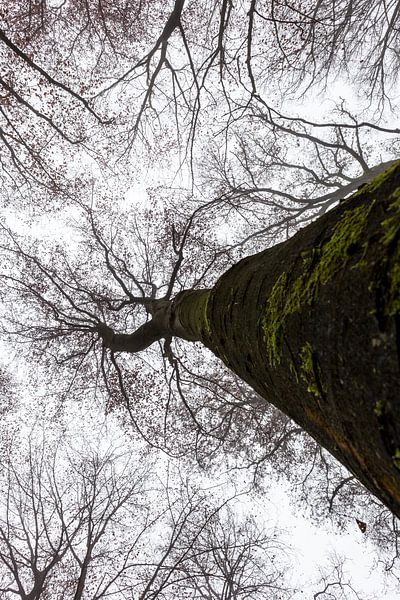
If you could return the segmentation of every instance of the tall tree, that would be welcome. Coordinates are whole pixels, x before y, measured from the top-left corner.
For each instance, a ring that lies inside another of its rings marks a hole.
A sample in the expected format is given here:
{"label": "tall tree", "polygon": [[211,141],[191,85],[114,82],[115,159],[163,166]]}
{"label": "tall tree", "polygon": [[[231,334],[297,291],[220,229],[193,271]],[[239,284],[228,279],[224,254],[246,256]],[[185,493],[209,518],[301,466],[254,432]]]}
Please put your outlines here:
{"label": "tall tree", "polygon": [[148,306],[153,318],[133,333],[117,333],[103,323],[96,326],[103,344],[113,352],[139,352],[162,337],[174,335],[193,341],[201,341],[262,396],[290,416],[325,447],[396,514],[400,516],[399,471],[400,444],[399,403],[399,350],[398,346],[400,298],[399,268],[400,250],[399,186],[400,168],[396,166],[286,242],[239,262],[220,278],[212,289],[183,292],[172,301],[154,301]]}
{"label": "tall tree", "polygon": [[[67,262],[64,274],[51,266],[44,267],[38,258],[23,251],[17,239],[8,233],[11,253],[23,260],[22,279],[15,273],[3,277],[6,282],[40,307],[43,323],[21,325],[21,333],[31,330],[33,336],[46,344],[61,340],[76,340],[79,345],[66,356],[80,362],[90,350],[99,348],[103,363],[108,350],[119,382],[126,393],[116,355],[120,353],[138,353],[158,341],[176,336],[189,341],[200,341],[262,396],[292,418],[340,461],[373,493],[399,516],[399,436],[398,409],[399,369],[398,365],[399,297],[399,242],[400,232],[398,188],[400,168],[395,166],[285,242],[251,257],[244,258],[222,275],[213,288],[187,290],[170,299],[173,287],[169,285],[164,297],[146,296],[145,288],[151,291],[148,281],[135,279],[122,256],[118,257],[91,222],[95,242],[104,253],[106,267],[123,291],[123,297],[110,296],[106,287],[96,292],[76,277]],[[104,319],[107,310],[111,321],[115,314],[132,306],[142,306],[151,318],[132,332],[126,331],[127,317],[118,322],[125,330],[117,331]],[[139,291],[137,296],[125,285],[123,277],[126,273]],[[174,278],[179,269],[181,255],[172,270]],[[27,264],[33,272],[29,279],[25,275]]]}

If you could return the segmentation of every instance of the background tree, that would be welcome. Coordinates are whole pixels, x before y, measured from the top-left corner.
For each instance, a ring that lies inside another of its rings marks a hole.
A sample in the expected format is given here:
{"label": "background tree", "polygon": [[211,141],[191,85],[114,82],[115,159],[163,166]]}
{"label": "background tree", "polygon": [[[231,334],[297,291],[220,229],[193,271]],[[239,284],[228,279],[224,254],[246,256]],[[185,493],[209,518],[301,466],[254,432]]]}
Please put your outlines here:
{"label": "background tree", "polygon": [[[17,456],[22,447],[12,448],[2,472],[4,486],[1,501],[3,510],[0,529],[1,590],[4,598],[38,599],[42,598],[85,599],[139,597],[144,599],[157,598],[170,598],[186,589],[201,589],[207,582],[207,574],[198,569],[197,562],[217,560],[222,573],[216,579],[218,589],[227,586],[243,594],[252,593],[254,598],[263,598],[263,588],[280,590],[284,584],[283,572],[274,563],[281,564],[284,548],[275,531],[265,533],[256,531],[249,518],[242,527],[232,511],[227,508],[232,498],[214,502],[208,493],[193,486],[185,477],[171,478],[174,468],[171,464],[166,480],[151,474],[146,456],[135,453],[124,454],[117,448],[110,448],[100,453],[82,452],[63,443],[55,447],[44,440],[41,445],[34,441],[38,432],[30,436],[26,464],[18,464]],[[212,533],[222,529],[222,522],[227,526],[228,543],[221,547],[221,563],[218,557],[220,544]],[[251,586],[244,574],[254,570],[258,563],[258,583]],[[235,556],[235,573],[225,572],[230,566],[230,555]],[[226,579],[226,584],[220,584],[221,577]],[[223,510],[229,511],[222,517]]]}
{"label": "background tree", "polygon": [[346,574],[345,565],[345,561],[343,558],[336,556],[332,556],[330,562],[330,569],[323,570],[321,573],[318,589],[313,596],[314,600],[320,599],[321,600],[367,600],[366,596],[361,596],[355,588],[354,588]]}
{"label": "background tree", "polygon": [[[17,456],[22,447],[11,448],[2,472],[3,483],[0,555],[2,576],[2,592],[5,598],[18,597],[26,599],[69,597],[77,600],[91,594],[99,599],[113,589],[114,582],[124,571],[132,553],[140,544],[141,535],[145,535],[147,515],[143,503],[146,481],[149,475],[149,467],[136,465],[117,450],[107,450],[101,454],[76,455],[72,449],[52,445],[43,441],[42,445],[35,443],[33,434],[29,439],[26,464],[19,463]],[[125,534],[126,527],[133,535],[132,520],[134,514],[138,534],[129,541]]]}
{"label": "background tree", "polygon": [[228,505],[225,511],[220,511],[208,523],[196,540],[189,558],[181,567],[188,579],[182,583],[181,597],[191,589],[193,597],[229,600],[235,598],[283,598],[290,597],[291,591],[283,586],[283,572],[279,570],[279,559],[277,555],[281,550],[277,532],[272,534],[259,531],[252,517],[246,517],[238,528],[233,514]]}

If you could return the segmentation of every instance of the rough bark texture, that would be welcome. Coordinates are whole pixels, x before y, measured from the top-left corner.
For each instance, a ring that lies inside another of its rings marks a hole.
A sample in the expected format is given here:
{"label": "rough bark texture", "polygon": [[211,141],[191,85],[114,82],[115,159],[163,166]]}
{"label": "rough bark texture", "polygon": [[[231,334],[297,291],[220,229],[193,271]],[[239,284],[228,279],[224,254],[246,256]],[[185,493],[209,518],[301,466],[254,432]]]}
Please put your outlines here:
{"label": "rough bark texture", "polygon": [[200,340],[262,396],[292,418],[353,473],[363,484],[396,514],[400,516],[400,205],[400,167],[399,163],[286,242],[240,261],[221,277],[213,289],[184,293],[176,300],[174,310],[187,338]]}

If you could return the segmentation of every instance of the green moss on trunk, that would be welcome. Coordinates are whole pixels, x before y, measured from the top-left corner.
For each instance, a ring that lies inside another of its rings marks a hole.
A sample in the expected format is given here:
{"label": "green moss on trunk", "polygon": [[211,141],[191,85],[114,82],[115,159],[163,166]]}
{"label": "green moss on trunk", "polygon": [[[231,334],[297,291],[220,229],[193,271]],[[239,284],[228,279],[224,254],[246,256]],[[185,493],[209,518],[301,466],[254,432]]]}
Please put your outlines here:
{"label": "green moss on trunk", "polygon": [[355,247],[359,242],[367,223],[368,216],[373,206],[373,202],[347,211],[342,216],[340,220],[335,224],[331,238],[324,243],[313,248],[313,257],[309,263],[305,265],[302,273],[291,281],[290,273],[282,273],[273,287],[266,303],[265,313],[261,322],[265,341],[267,345],[269,362],[272,367],[279,364],[282,354],[282,342],[288,315],[300,310],[304,304],[311,304],[316,301],[320,287],[328,282],[331,278],[348,264],[351,259],[351,248]]}

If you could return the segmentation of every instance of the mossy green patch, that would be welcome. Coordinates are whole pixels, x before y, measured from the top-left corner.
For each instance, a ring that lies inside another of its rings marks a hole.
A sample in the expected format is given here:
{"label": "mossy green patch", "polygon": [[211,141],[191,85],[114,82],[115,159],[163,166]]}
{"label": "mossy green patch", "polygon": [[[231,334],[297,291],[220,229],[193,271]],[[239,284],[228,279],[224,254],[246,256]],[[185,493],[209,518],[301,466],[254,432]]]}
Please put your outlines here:
{"label": "mossy green patch", "polygon": [[386,246],[391,244],[396,238],[400,230],[400,188],[397,188],[390,198],[394,201],[389,205],[389,210],[392,214],[386,219],[381,223],[385,231],[382,239],[382,243]]}
{"label": "mossy green patch", "polygon": [[384,407],[382,400],[379,400],[375,403],[374,412],[377,417],[381,417],[383,415],[383,411]]}
{"label": "mossy green patch", "polygon": [[286,305],[287,295],[287,275],[284,271],[276,282],[272,289],[267,302],[267,308],[266,313],[262,321],[262,325],[264,333],[264,338],[267,343],[267,353],[270,365],[274,366],[281,354],[284,327],[286,318],[287,309]]}
{"label": "mossy green patch", "polygon": [[304,305],[313,303],[317,298],[320,287],[325,284],[337,273],[347,265],[351,258],[351,250],[359,245],[373,202],[353,209],[345,211],[341,218],[335,226],[329,240],[321,246],[312,248],[313,258],[309,265],[303,263],[303,272],[291,283],[289,273],[283,272],[272,287],[261,323],[264,339],[267,345],[268,363],[273,367],[280,363],[282,352],[283,337],[286,321],[290,314],[301,310]]}
{"label": "mossy green patch", "polygon": [[389,283],[386,295],[385,304],[385,309],[384,313],[388,316],[392,316],[400,312],[400,247],[398,243],[396,251],[392,257],[391,264],[387,272]]}
{"label": "mossy green patch", "polygon": [[302,256],[304,266],[308,266],[311,262],[312,261],[311,254],[313,254],[309,251],[308,250],[301,252],[301,258]]}
{"label": "mossy green patch", "polygon": [[[311,393],[318,398],[322,398],[321,389],[322,383],[322,373],[320,368],[313,355],[313,349],[310,343],[308,341],[302,348],[300,353],[301,369],[301,378],[307,383],[307,391]],[[325,385],[322,390],[325,394],[327,391]]]}
{"label": "mossy green patch", "polygon": [[400,162],[397,162],[394,164],[385,171],[378,175],[374,178],[368,183],[364,185],[356,192],[352,196],[353,198],[361,195],[367,193],[372,193],[379,189],[385,181],[391,177],[394,172],[398,169]]}
{"label": "mossy green patch", "polygon": [[392,457],[393,462],[396,468],[400,470],[400,449],[398,448],[397,447],[394,454]]}
{"label": "mossy green patch", "polygon": [[389,205],[390,216],[382,222],[384,232],[381,241],[383,245],[387,248],[389,254],[385,260],[386,282],[386,289],[382,290],[384,305],[384,314],[387,316],[392,316],[400,311],[400,188],[397,188],[391,196],[392,203]]}
{"label": "mossy green patch", "polygon": [[302,348],[300,353],[301,363],[301,367],[304,373],[308,375],[313,373],[312,349],[311,343],[307,342]]}

